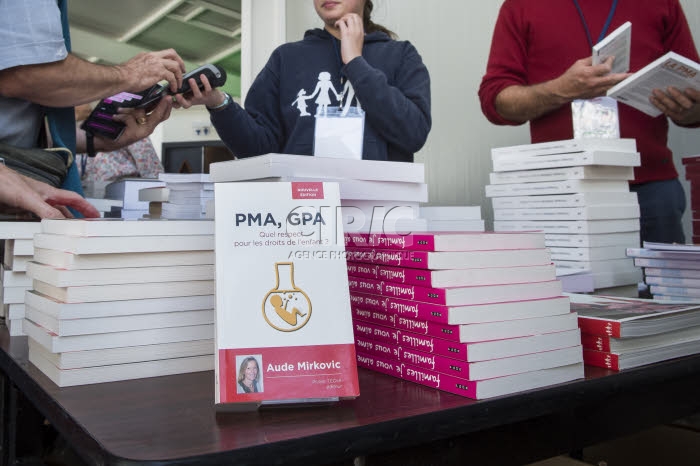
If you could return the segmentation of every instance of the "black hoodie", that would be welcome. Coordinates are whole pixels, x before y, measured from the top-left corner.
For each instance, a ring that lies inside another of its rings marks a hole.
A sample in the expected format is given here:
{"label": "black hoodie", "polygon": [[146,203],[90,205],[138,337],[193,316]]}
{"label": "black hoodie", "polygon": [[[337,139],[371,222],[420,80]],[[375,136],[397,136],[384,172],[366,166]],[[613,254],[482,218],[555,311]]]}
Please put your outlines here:
{"label": "black hoodie", "polygon": [[313,150],[315,114],[320,103],[338,107],[337,95],[342,93],[346,79],[350,82],[365,114],[363,159],[401,161],[413,161],[413,154],[423,146],[431,127],[430,102],[430,78],[418,52],[409,42],[392,40],[384,33],[376,32],[365,35],[363,54],[346,65],[342,64],[339,41],[322,28],[307,31],[302,41],[285,44],[277,48],[252,85],[245,101],[245,109],[234,103],[223,110],[211,112],[211,119],[221,138],[237,157],[243,157],[273,153],[312,155]]}

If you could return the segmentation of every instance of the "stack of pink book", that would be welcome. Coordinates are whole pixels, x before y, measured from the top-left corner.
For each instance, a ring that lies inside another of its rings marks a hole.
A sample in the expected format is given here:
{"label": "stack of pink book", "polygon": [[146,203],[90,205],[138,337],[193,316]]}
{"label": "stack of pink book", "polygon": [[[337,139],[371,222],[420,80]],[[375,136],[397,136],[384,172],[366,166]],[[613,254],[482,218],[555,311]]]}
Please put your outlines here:
{"label": "stack of pink book", "polygon": [[349,281],[358,365],[442,390],[476,399],[488,398],[565,382],[583,377],[582,351],[576,314],[570,311],[569,299],[564,296],[542,233],[524,232],[495,233],[491,232],[446,232],[403,235],[346,233]]}

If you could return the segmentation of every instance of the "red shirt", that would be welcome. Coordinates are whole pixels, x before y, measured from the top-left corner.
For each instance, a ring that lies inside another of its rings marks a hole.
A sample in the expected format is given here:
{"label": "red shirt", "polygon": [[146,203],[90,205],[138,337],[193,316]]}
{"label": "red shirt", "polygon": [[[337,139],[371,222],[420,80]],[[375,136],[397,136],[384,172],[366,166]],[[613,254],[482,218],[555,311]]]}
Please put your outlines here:
{"label": "red shirt", "polygon": [[[479,95],[483,112],[492,123],[503,125],[518,125],[501,117],[495,109],[495,98],[504,88],[514,85],[532,85],[551,80],[561,75],[577,60],[592,55],[582,20],[572,0],[504,0],[494,31],[487,69],[479,90]],[[673,51],[694,61],[700,61],[687,21],[678,0],[620,0],[607,33],[629,20],[632,24],[632,42],[630,62],[630,71],[635,72],[669,51]],[[621,138],[635,138],[642,162],[635,170],[635,183],[672,179],[678,176],[670,150],[667,146],[668,119],[662,115],[653,119],[637,110],[619,103]],[[530,122],[531,143],[574,138],[570,104],[565,106]],[[578,0],[593,41],[597,41],[610,11],[612,0]]]}

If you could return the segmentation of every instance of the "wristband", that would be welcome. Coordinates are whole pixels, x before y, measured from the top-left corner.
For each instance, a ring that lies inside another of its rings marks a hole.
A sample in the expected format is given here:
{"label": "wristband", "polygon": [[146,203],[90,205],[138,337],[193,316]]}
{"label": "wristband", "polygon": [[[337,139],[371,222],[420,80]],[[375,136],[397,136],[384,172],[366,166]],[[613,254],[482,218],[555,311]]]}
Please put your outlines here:
{"label": "wristband", "polygon": [[224,93],[225,97],[223,102],[220,104],[214,107],[205,107],[210,111],[214,111],[214,112],[222,110],[226,108],[231,102],[231,97],[228,93]]}

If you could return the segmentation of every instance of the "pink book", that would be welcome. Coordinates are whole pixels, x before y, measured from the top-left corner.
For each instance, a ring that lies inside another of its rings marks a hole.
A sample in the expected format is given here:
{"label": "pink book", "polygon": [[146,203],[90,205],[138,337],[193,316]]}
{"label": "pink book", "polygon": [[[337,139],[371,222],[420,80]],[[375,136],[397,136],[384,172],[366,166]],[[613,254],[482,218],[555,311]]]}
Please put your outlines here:
{"label": "pink book", "polygon": [[348,276],[353,277],[380,280],[394,283],[430,287],[453,287],[537,282],[554,280],[557,278],[554,264],[511,267],[498,267],[448,270],[433,270],[386,266],[355,262],[347,262]]}
{"label": "pink book", "polygon": [[544,234],[539,232],[433,232],[431,233],[417,233],[404,235],[392,234],[345,233],[345,242],[348,247],[360,247],[395,249],[407,249],[417,251],[466,251],[512,249],[539,249],[544,248]]}
{"label": "pink book", "polygon": [[350,292],[373,294],[394,298],[444,305],[461,305],[482,304],[545,298],[560,296],[562,292],[561,281],[553,280],[544,282],[478,286],[472,286],[449,288],[431,288],[414,285],[404,285],[396,283],[353,277],[348,278]]}
{"label": "pink book", "polygon": [[366,311],[378,311],[404,317],[452,325],[510,320],[570,313],[569,298],[564,296],[551,298],[462,306],[448,306],[425,303],[353,292],[350,297],[352,307]]}
{"label": "pink book", "polygon": [[420,368],[377,356],[357,353],[358,366],[366,368],[443,391],[474,399],[481,399],[504,395],[566,382],[579,379],[584,377],[583,364],[579,363],[482,380],[473,381]]}
{"label": "pink book", "polygon": [[508,250],[503,249],[471,251],[448,251],[436,252],[404,250],[346,247],[346,256],[348,261],[382,265],[436,270],[451,269],[502,267],[510,267],[534,265],[545,265],[551,263],[551,254],[548,248]]}

